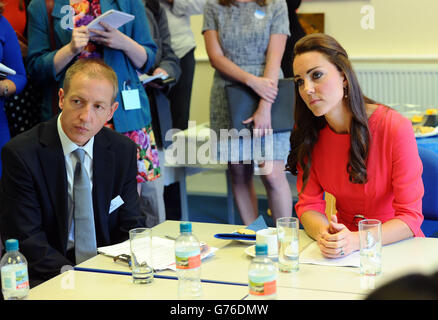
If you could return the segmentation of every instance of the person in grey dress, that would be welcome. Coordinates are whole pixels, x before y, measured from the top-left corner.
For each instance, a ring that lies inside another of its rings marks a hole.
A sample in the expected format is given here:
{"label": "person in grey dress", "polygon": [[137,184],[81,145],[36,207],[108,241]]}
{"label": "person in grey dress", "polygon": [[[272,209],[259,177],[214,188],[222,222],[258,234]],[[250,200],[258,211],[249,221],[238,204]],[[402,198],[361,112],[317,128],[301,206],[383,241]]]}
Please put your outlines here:
{"label": "person in grey dress", "polygon": [[[290,33],[286,1],[282,0],[208,0],[204,8],[203,34],[210,62],[215,70],[210,99],[210,128],[216,135],[218,142],[218,157],[222,160],[226,154],[231,178],[233,194],[243,222],[247,225],[256,219],[258,214],[257,199],[253,183],[254,167],[252,161],[258,164],[262,180],[267,192],[268,202],[274,219],[292,214],[292,199],[284,168],[289,150],[289,132],[270,134],[267,130],[271,129],[271,106],[276,97],[278,79],[284,77],[280,67],[287,37]],[[239,82],[249,86],[261,97],[257,110],[251,117],[242,123],[251,123],[254,129],[254,139],[260,139],[260,144],[265,146],[262,159],[255,157],[256,152],[246,152],[242,146],[242,139],[236,138],[239,148],[233,150],[234,139],[229,137],[221,138],[221,131],[231,129],[225,86],[234,82]],[[221,148],[225,144],[227,148]]]}

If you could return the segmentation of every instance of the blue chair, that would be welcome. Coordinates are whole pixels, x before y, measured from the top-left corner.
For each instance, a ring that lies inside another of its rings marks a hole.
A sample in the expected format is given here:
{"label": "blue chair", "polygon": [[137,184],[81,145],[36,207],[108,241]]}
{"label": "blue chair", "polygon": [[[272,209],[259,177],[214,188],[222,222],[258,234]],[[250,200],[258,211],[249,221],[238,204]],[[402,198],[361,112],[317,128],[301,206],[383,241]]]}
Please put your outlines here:
{"label": "blue chair", "polygon": [[418,147],[419,154],[423,164],[423,172],[422,176],[425,192],[422,201],[422,209],[424,217],[424,221],[421,228],[426,237],[434,237],[438,238],[438,153],[432,151],[421,147]]}

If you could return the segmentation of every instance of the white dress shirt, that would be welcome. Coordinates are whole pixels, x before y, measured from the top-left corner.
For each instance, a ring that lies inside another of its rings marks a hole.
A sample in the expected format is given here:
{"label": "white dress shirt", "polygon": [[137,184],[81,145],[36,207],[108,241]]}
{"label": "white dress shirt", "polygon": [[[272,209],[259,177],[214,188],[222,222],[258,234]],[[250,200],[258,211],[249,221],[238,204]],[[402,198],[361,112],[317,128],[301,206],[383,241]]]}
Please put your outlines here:
{"label": "white dress shirt", "polygon": [[93,152],[94,136],[82,148],[70,140],[65,133],[62,128],[61,122],[62,112],[61,113],[57,120],[57,127],[58,133],[62,146],[65,159],[65,164],[67,176],[68,184],[68,209],[69,225],[68,223],[69,231],[67,249],[68,250],[74,247],[74,230],[73,207],[73,193],[74,171],[77,161],[76,156],[74,156],[72,152],[79,148],[81,148],[85,151],[84,164],[85,169],[90,179],[90,184],[91,191],[93,186],[93,172],[92,168],[93,162]]}

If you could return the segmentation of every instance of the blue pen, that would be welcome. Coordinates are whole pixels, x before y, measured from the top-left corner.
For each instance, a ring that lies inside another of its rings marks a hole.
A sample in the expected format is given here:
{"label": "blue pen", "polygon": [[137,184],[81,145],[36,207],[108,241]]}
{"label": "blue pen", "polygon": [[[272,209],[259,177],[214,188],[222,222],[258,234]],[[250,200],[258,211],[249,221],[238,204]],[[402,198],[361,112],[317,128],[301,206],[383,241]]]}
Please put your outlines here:
{"label": "blue pen", "polygon": [[[127,272],[111,270],[98,269],[88,268],[78,267],[74,267],[75,272],[76,271],[92,272],[101,273],[111,274],[122,275],[132,275],[132,273],[131,272]],[[201,279],[201,282],[207,283],[222,284],[229,285],[248,286],[248,284],[244,283],[233,282],[221,281],[213,280]],[[154,278],[168,279],[173,280],[178,280],[178,278],[174,276],[170,276],[154,274]]]}

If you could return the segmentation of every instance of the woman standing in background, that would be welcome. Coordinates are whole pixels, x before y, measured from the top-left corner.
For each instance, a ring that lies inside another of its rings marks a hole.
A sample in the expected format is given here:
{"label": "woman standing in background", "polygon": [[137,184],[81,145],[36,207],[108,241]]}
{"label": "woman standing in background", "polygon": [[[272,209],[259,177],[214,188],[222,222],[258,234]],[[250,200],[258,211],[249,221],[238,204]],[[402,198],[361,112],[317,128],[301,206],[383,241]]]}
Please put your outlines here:
{"label": "woman standing in background", "polygon": [[293,77],[292,65],[293,57],[293,51],[295,44],[298,40],[306,35],[300,23],[296,12],[301,4],[302,0],[286,0],[288,11],[290,36],[288,37],[284,53],[282,60],[281,67],[285,78]]}
{"label": "woman standing in background", "polygon": [[[9,22],[2,14],[4,10],[4,5],[2,1],[0,1],[0,63],[16,71],[16,75],[9,75],[5,77],[0,77],[0,151],[3,146],[10,138],[8,123],[4,109],[5,99],[17,92],[20,92],[25,87],[27,80],[24,65],[22,60],[20,47],[14,30]],[[1,176],[1,160],[0,162],[0,178]]]}
{"label": "woman standing in background", "polygon": [[[147,183],[160,177],[160,170],[158,154],[152,129],[149,101],[145,91],[139,79],[137,72],[146,73],[153,65],[157,48],[151,37],[144,6],[141,0],[54,0],[53,10],[48,17],[45,0],[32,0],[28,8],[29,18],[28,31],[29,49],[27,61],[28,71],[31,77],[45,83],[43,110],[43,119],[52,118],[52,100],[53,92],[62,87],[66,70],[76,59],[101,58],[117,73],[119,91],[116,99],[119,105],[112,119],[107,126],[127,136],[137,144],[137,180],[139,192],[143,183]],[[92,20],[111,9],[134,15],[135,19],[116,29],[106,24],[102,25],[104,30],[87,29],[87,26]],[[63,8],[70,5],[74,11],[73,22],[74,26],[73,30],[69,30],[67,25],[61,25],[66,14]],[[56,47],[52,49],[51,39],[51,32],[53,32]],[[53,25],[48,18],[53,18]]]}
{"label": "woman standing in background", "polygon": [[[210,99],[210,126],[220,138],[220,129],[230,129],[229,113],[225,87],[234,82],[246,84],[260,96],[259,105],[252,117],[246,120],[247,124],[252,121],[255,132],[261,132],[271,128],[271,106],[276,97],[278,79],[283,77],[280,66],[289,30],[286,2],[282,0],[267,1],[263,0],[208,0],[204,12],[203,32],[207,51],[211,64],[215,70]],[[284,165],[289,149],[289,132],[273,133],[273,144],[266,143],[267,148],[271,147],[273,152],[263,163],[264,167],[272,170],[262,173],[261,178],[266,189],[269,205],[274,221],[278,218],[292,215],[292,197],[284,169]],[[234,198],[244,224],[249,225],[258,217],[257,198],[253,184],[254,164],[241,163],[245,160],[257,161],[252,154],[243,154],[241,149],[236,157],[229,155],[228,161]],[[219,142],[229,146],[234,139],[224,139]],[[253,137],[264,141],[265,137]]]}

